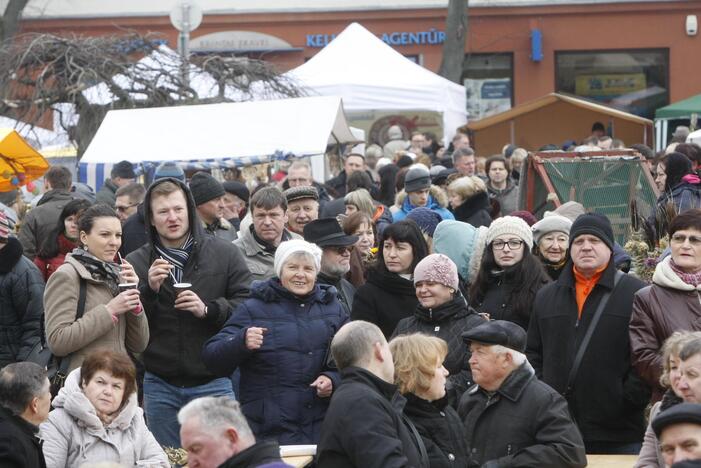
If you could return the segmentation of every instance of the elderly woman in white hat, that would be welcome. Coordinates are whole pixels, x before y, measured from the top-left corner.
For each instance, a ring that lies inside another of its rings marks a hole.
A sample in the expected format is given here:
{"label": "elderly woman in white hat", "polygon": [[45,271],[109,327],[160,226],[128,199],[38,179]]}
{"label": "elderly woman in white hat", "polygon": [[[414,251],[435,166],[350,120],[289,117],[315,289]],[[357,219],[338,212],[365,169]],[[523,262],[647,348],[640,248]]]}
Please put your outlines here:
{"label": "elderly woman in white hat", "polygon": [[338,372],[327,363],[329,345],[336,331],[348,321],[348,316],[338,301],[335,287],[317,284],[316,279],[320,268],[321,250],[316,245],[299,239],[281,242],[276,251],[274,265],[276,277],[252,284],[250,298],[238,307],[222,330],[205,344],[202,357],[206,365],[214,372],[223,376],[230,376],[237,367],[241,372],[239,401],[256,437],[262,439],[275,439],[281,444],[315,444],[319,441],[321,425],[332,393],[340,382]]}
{"label": "elderly woman in white hat", "polygon": [[556,214],[546,213],[545,217],[532,226],[534,245],[533,252],[537,258],[541,261],[546,271],[552,280],[557,280],[564,266],[567,262],[568,258],[569,232],[572,225],[572,221],[566,217]]}

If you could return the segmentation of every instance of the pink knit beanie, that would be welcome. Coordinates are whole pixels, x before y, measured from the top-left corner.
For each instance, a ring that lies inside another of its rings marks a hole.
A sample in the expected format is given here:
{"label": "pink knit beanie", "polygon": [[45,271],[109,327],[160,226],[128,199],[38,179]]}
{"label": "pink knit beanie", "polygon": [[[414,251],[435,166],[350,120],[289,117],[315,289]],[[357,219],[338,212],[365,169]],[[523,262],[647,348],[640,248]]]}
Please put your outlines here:
{"label": "pink knit beanie", "polygon": [[457,268],[454,262],[448,256],[441,254],[431,254],[426,257],[417,264],[414,273],[414,284],[424,281],[428,281],[442,284],[457,291],[459,286],[459,282]]}

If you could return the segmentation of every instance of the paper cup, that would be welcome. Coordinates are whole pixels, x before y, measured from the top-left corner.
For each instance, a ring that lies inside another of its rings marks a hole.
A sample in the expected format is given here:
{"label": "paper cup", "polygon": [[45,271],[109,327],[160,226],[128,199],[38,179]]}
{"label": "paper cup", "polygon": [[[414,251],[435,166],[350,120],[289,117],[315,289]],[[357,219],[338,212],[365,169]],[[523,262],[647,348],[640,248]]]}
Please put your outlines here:
{"label": "paper cup", "polygon": [[192,286],[191,283],[174,283],[173,286],[176,296],[180,294],[182,292],[190,290]]}
{"label": "paper cup", "polygon": [[120,293],[129,290],[133,289],[137,289],[138,285],[135,283],[122,283],[118,285],[119,291]]}

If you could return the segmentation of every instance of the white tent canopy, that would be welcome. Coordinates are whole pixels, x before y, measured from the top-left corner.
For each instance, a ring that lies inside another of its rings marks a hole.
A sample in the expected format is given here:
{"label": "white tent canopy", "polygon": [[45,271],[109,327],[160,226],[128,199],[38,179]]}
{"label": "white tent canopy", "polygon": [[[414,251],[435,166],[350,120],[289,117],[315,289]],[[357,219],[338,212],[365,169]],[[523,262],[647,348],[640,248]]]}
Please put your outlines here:
{"label": "white tent canopy", "polygon": [[81,159],[81,165],[110,164],[123,160],[133,162],[200,161],[233,160],[236,165],[263,162],[289,154],[299,157],[322,155],[311,160],[315,176],[323,179],[323,158],[328,144],[357,142],[346,121],[341,100],[337,97],[307,97],[303,98],[249,102],[118,110],[109,111]]}
{"label": "white tent canopy", "polygon": [[285,74],[315,94],[343,97],[344,107],[347,111],[375,110],[431,110],[443,113],[444,137],[447,143],[458,127],[464,125],[467,121],[465,88],[432,72],[404,57],[358,23],[352,23],[330,43],[306,63]]}

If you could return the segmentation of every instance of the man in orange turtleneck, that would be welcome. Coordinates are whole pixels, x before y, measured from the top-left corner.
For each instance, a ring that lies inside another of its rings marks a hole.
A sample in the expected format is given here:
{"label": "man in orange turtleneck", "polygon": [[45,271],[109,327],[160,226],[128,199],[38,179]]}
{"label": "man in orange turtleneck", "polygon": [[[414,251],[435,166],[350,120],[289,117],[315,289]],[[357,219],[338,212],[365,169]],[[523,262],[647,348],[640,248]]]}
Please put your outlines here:
{"label": "man in orange turtleneck", "polygon": [[[570,410],[583,436],[587,453],[637,454],[640,448],[645,428],[643,412],[649,398],[649,389],[636,375],[630,362],[630,349],[628,330],[634,293],[645,285],[634,277],[623,274],[614,290],[616,270],[612,257],[614,238],[611,223],[605,215],[589,213],[580,216],[575,220],[570,231],[570,259],[557,281],[543,287],[537,294],[528,331],[527,355],[539,378],[567,397]],[[568,384],[575,357],[603,297],[607,292],[611,293],[593,332],[575,376]]]}

